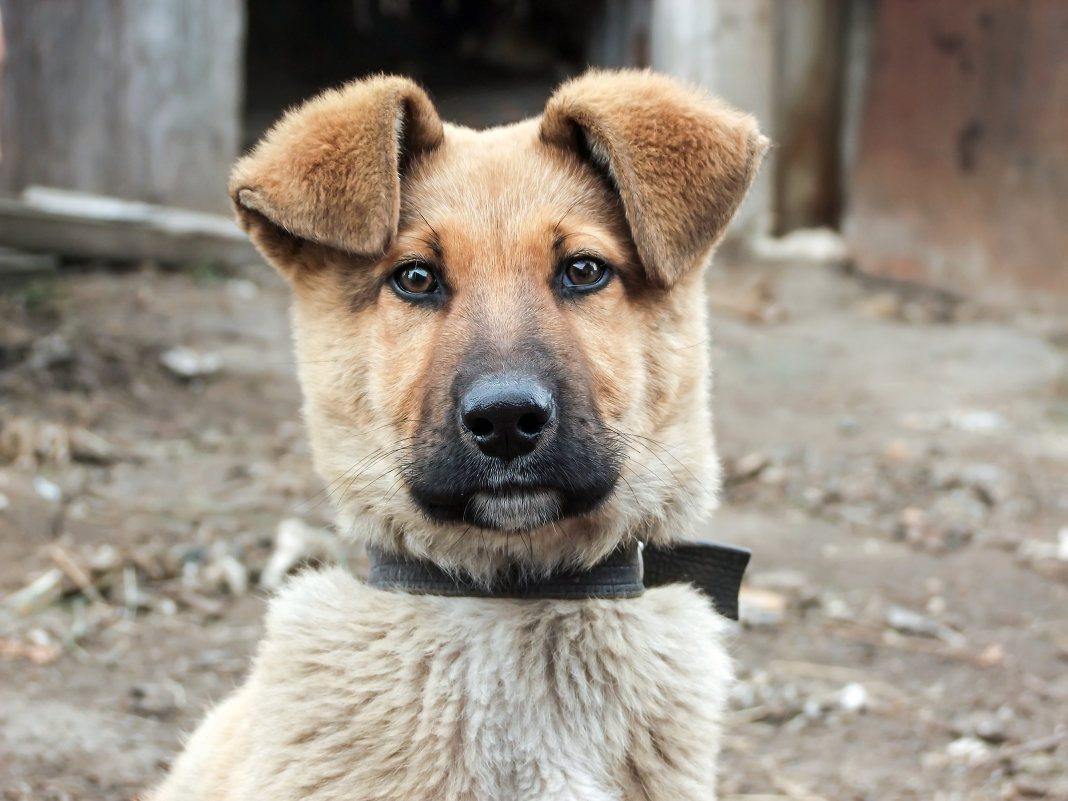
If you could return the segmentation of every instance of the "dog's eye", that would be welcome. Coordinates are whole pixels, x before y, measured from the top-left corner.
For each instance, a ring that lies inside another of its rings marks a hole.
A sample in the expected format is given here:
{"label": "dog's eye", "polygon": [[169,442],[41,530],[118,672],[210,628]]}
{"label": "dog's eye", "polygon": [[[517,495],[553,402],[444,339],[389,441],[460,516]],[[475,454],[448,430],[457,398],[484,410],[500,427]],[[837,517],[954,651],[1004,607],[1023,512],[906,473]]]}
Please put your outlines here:
{"label": "dog's eye", "polygon": [[604,286],[611,274],[611,269],[605,264],[597,259],[587,256],[579,256],[571,259],[566,263],[562,275],[564,289],[591,290]]}
{"label": "dog's eye", "polygon": [[394,272],[392,276],[392,283],[402,295],[427,295],[436,292],[439,286],[438,280],[432,267],[424,262],[412,261],[400,265]]}

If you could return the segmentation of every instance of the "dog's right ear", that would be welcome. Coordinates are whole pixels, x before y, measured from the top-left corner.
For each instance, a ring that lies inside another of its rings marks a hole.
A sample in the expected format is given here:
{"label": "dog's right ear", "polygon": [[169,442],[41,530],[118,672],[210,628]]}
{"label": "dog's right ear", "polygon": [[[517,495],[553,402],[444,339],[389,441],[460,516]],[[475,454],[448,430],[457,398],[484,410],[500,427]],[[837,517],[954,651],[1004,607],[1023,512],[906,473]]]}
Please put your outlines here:
{"label": "dog's right ear", "polygon": [[286,114],[231,171],[229,190],[239,221],[257,247],[281,269],[299,250],[303,240],[364,257],[376,257],[385,252],[397,231],[400,208],[400,174],[408,160],[441,144],[444,127],[427,94],[407,78],[381,76],[359,81],[323,93]]}
{"label": "dog's right ear", "polygon": [[757,121],[697,89],[689,88],[663,75],[637,70],[593,71],[563,84],[550,99],[543,114],[540,133],[543,142],[577,153],[603,174],[619,194],[639,255],[653,284],[668,288],[684,273],[699,264],[722,235],[753,180],[769,140],[758,131]]}

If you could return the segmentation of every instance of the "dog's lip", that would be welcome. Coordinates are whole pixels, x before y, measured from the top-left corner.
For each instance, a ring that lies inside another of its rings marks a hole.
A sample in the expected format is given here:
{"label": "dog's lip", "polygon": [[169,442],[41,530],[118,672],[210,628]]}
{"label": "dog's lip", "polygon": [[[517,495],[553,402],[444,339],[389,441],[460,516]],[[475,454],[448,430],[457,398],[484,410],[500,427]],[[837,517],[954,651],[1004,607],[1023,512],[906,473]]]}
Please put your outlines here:
{"label": "dog's lip", "polygon": [[434,506],[443,507],[456,507],[464,504],[476,497],[487,498],[506,498],[513,499],[530,496],[555,497],[562,493],[561,489],[540,484],[509,483],[496,485],[483,485],[468,487],[444,494],[422,491],[417,493],[422,501]]}
{"label": "dog's lip", "polygon": [[523,497],[540,498],[553,498],[559,495],[560,491],[554,488],[536,487],[519,487],[517,488],[507,488],[478,490],[470,494],[473,497],[514,499]]}
{"label": "dog's lip", "polygon": [[499,497],[503,496],[512,497],[526,495],[530,495],[552,493],[557,493],[560,491],[556,488],[539,485],[515,484],[507,484],[498,486],[478,488],[470,492],[471,495],[489,495]]}
{"label": "dog's lip", "polygon": [[559,520],[589,513],[601,505],[612,492],[611,486],[606,491],[574,494],[557,487],[522,485],[509,485],[492,488],[482,487],[468,491],[447,494],[431,494],[411,488],[411,497],[421,511],[430,519],[448,523],[466,523],[489,529],[503,531],[515,531],[531,529]]}

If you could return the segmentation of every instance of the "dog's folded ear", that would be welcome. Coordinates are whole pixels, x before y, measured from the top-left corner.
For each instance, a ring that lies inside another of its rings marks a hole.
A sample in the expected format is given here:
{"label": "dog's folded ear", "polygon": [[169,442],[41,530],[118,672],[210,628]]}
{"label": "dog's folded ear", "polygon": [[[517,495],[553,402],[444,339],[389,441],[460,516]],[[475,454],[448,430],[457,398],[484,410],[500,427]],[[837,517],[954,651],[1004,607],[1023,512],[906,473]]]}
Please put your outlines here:
{"label": "dog's folded ear", "polygon": [[327,91],[288,113],[264,137],[250,153],[237,162],[230,176],[229,189],[239,220],[256,245],[269,256],[287,251],[282,245],[287,240],[306,240],[361,256],[378,256],[386,250],[397,230],[400,207],[400,173],[406,161],[441,144],[443,126],[426,92],[407,78],[382,76],[350,83],[340,89]]}
{"label": "dog's folded ear", "polygon": [[721,236],[751,184],[769,140],[760,133],[755,119],[700,91],[687,88],[670,78],[646,71],[592,71],[563,85],[549,100],[541,122],[541,138],[548,144],[574,150],[605,174],[618,191],[638,252],[653,284],[669,288],[687,270],[699,263]]}

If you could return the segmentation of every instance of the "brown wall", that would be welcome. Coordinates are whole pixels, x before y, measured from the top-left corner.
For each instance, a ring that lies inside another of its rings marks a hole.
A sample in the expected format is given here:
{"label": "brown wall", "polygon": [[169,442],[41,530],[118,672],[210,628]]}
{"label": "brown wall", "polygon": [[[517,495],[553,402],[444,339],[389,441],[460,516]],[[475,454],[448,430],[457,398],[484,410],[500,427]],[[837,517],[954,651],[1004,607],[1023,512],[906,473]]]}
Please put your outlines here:
{"label": "brown wall", "polygon": [[1058,303],[1068,301],[1068,2],[1057,0],[883,0],[877,21],[869,91],[844,231],[861,268],[874,273],[933,283],[971,296],[996,301],[1016,287],[1040,291]]}

